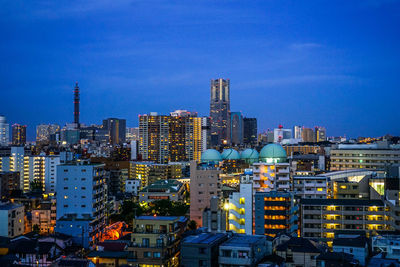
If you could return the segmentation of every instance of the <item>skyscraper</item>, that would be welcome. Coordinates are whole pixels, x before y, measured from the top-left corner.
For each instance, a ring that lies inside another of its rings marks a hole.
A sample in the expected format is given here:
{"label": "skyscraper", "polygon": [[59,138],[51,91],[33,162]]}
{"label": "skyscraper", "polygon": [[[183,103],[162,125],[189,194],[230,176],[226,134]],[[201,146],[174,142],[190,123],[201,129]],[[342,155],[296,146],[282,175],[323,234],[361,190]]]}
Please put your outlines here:
{"label": "skyscraper", "polygon": [[126,138],[126,120],[124,119],[113,118],[109,118],[104,120],[103,121],[103,128],[108,130],[109,136],[109,143],[113,145],[118,144],[124,143]]}
{"label": "skyscraper", "polygon": [[243,121],[243,126],[244,130],[243,141],[245,144],[254,146],[257,142],[257,119],[255,118],[244,118]]}
{"label": "skyscraper", "polygon": [[153,112],[148,115],[139,115],[139,153],[142,157],[143,160],[147,160],[156,162],[161,163],[167,163],[169,155],[169,116],[159,115],[157,113]]}
{"label": "skyscraper", "polygon": [[12,127],[12,144],[15,145],[25,145],[26,143],[26,125],[13,124]]}
{"label": "skyscraper", "polygon": [[325,127],[317,126],[315,128],[315,141],[318,142],[322,142],[327,140],[326,137],[326,131]]}
{"label": "skyscraper", "polygon": [[235,145],[239,145],[243,143],[243,129],[244,131],[243,124],[243,117],[241,112],[230,112],[230,120],[229,127],[230,125],[229,134],[230,134],[229,139],[230,143]]}
{"label": "skyscraper", "polygon": [[315,139],[313,130],[311,128],[307,128],[303,127],[302,132],[302,136],[303,142],[315,142]]}
{"label": "skyscraper", "polygon": [[302,139],[302,127],[300,126],[294,126],[293,129],[293,138],[296,139]]}
{"label": "skyscraper", "polygon": [[80,89],[78,85],[78,83],[77,81],[74,90],[74,123],[75,123],[77,128],[79,128],[79,117],[80,113],[79,109],[80,101]]}
{"label": "skyscraper", "polygon": [[230,98],[230,83],[229,79],[225,79],[219,78],[220,79],[211,80],[211,89],[210,106],[211,128],[211,142],[213,146],[228,142],[229,134],[229,128]]}
{"label": "skyscraper", "polygon": [[7,146],[9,142],[9,124],[8,124],[5,116],[0,116],[0,146]]}

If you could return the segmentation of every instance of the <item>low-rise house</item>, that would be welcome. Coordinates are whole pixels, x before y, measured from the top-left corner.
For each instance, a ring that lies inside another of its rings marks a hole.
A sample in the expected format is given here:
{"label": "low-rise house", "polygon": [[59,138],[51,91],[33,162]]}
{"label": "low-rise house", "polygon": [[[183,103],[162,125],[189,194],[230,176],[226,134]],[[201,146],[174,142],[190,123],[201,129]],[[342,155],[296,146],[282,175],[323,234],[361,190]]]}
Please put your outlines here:
{"label": "low-rise house", "polygon": [[217,267],[218,263],[217,259],[219,254],[219,245],[223,242],[228,238],[228,234],[224,233],[208,233],[201,233],[189,236],[184,239],[181,244],[181,261],[180,266],[185,267],[203,267],[208,266],[213,267]]}
{"label": "low-rise house", "polygon": [[347,267],[358,266],[358,261],[353,258],[355,257],[351,254],[346,253],[342,252],[333,252],[327,251],[329,252],[324,252],[317,256],[317,267]]}
{"label": "low-rise house", "polygon": [[267,240],[265,236],[261,235],[253,235],[235,234],[230,238],[219,246],[219,254],[218,261],[220,267],[235,266],[245,266],[252,267],[257,265],[267,254]]}
{"label": "low-rise house", "polygon": [[13,238],[22,235],[24,232],[24,206],[22,205],[10,203],[6,203],[4,204],[0,204],[0,236],[5,237]]}
{"label": "low-rise house", "polygon": [[185,186],[181,183],[176,180],[159,180],[144,188],[139,192],[139,202],[151,202],[155,200],[161,200],[180,201],[184,201],[186,193]]}
{"label": "low-rise house", "polygon": [[316,258],[321,252],[316,246],[316,245],[309,240],[305,238],[299,237],[291,237],[288,241],[284,242],[276,247],[275,251],[277,255],[285,259],[286,265],[288,267],[298,267],[302,266],[307,267],[316,267]]}
{"label": "low-rise house", "polygon": [[365,237],[361,236],[356,236],[358,237],[350,238],[352,237],[347,237],[335,238],[333,241],[333,252],[342,252],[354,255],[354,259],[358,260],[360,264],[360,265],[365,266],[366,264],[366,260],[368,256],[368,245],[367,240]]}

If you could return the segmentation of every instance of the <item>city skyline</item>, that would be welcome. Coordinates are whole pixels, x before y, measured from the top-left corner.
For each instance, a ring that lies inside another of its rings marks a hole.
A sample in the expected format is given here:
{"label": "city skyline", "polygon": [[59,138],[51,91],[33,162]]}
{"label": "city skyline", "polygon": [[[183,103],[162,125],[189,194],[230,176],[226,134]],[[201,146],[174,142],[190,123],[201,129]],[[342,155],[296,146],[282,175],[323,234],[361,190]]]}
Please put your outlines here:
{"label": "city skyline", "polygon": [[276,127],[280,124],[290,128],[295,125],[326,126],[328,136],[345,135],[352,137],[365,136],[399,135],[398,113],[395,102],[399,95],[399,82],[397,72],[400,60],[396,48],[400,43],[399,30],[395,27],[400,6],[398,1],[360,1],[335,3],[310,1],[307,5],[268,2],[248,4],[220,2],[160,4],[150,10],[152,2],[118,2],[109,7],[107,1],[89,2],[83,6],[56,4],[43,2],[23,8],[16,2],[6,4],[1,17],[4,36],[2,59],[7,68],[3,68],[0,73],[4,86],[0,113],[6,116],[10,125],[17,123],[27,125],[28,140],[34,140],[36,126],[42,123],[56,123],[62,125],[73,122],[73,89],[75,81],[79,82],[81,97],[80,122],[88,124],[95,123],[100,124],[104,118],[116,117],[127,119],[127,126],[138,126],[138,115],[155,111],[163,115],[177,109],[196,111],[202,116],[209,116],[209,81],[218,78],[231,79],[231,111],[242,111],[244,116],[257,118],[260,131]]}

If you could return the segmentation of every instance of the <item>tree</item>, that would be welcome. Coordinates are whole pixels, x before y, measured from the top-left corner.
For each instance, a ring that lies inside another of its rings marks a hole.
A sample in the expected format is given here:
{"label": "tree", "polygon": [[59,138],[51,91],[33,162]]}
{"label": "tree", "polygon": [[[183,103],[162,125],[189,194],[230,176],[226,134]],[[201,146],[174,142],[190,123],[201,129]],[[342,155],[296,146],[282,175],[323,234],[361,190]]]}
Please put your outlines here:
{"label": "tree", "polygon": [[192,220],[188,223],[188,224],[187,226],[189,230],[195,230],[197,229],[197,225],[196,221]]}
{"label": "tree", "polygon": [[32,231],[35,233],[40,234],[40,228],[38,224],[34,224],[32,227]]}

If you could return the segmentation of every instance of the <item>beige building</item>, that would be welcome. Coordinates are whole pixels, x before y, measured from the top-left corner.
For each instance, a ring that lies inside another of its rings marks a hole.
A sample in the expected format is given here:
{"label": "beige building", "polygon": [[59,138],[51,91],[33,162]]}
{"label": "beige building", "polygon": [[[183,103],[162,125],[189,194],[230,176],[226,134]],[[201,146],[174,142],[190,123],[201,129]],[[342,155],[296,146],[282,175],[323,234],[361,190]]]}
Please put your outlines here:
{"label": "beige building", "polygon": [[360,168],[365,169],[384,169],[388,166],[394,164],[400,164],[400,146],[389,145],[387,142],[378,142],[374,144],[340,144],[332,148],[330,153],[331,163],[331,171],[341,170],[358,169]]}
{"label": "beige building", "polygon": [[219,175],[223,172],[217,167],[213,165],[205,164],[197,164],[196,161],[191,161],[190,170],[190,219],[196,221],[198,226],[202,226],[202,215],[205,208],[210,208],[210,202],[211,198],[215,196],[221,198],[221,183]]}

